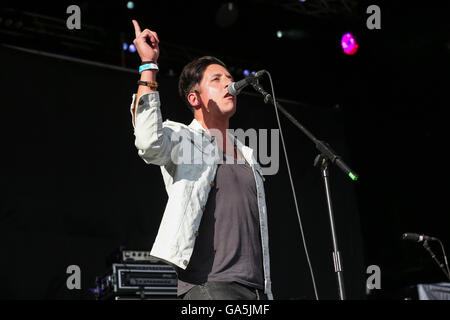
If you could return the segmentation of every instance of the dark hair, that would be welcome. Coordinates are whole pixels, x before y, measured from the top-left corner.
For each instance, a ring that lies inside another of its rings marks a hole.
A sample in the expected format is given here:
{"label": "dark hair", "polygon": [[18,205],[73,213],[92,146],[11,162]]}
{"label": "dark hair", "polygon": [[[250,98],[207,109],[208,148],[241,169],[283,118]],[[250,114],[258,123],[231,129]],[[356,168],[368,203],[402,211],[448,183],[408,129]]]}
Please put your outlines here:
{"label": "dark hair", "polygon": [[186,65],[183,69],[179,79],[178,87],[179,93],[181,97],[193,113],[193,109],[188,100],[187,97],[190,92],[195,85],[200,83],[203,77],[204,70],[211,64],[217,64],[222,66],[226,69],[226,65],[220,60],[212,56],[203,56],[192,61]]}

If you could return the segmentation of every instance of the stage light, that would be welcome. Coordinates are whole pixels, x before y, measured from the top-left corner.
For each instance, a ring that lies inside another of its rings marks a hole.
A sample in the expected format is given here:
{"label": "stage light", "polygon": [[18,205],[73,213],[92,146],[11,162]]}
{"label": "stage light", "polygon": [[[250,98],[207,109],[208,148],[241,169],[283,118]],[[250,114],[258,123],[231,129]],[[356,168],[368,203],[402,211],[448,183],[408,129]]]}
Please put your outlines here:
{"label": "stage light", "polygon": [[305,30],[299,29],[283,29],[285,30],[280,30],[276,31],[276,37],[279,38],[294,40],[302,40],[307,38],[310,37],[309,32],[308,34]]}
{"label": "stage light", "polygon": [[136,49],[134,45],[132,44],[130,44],[128,48],[129,52],[133,53],[136,52]]}
{"label": "stage light", "polygon": [[341,39],[341,46],[345,54],[346,53],[348,55],[352,55],[356,53],[358,49],[359,46],[355,37],[350,33],[347,33],[343,35]]}
{"label": "stage light", "polygon": [[134,8],[134,2],[132,1],[128,1],[127,4],[127,8],[131,10]]}
{"label": "stage light", "polygon": [[243,71],[243,75],[246,77],[250,75],[250,71],[246,69]]}
{"label": "stage light", "polygon": [[128,44],[125,42],[123,42],[122,47],[124,51],[127,51],[128,47]]}
{"label": "stage light", "polygon": [[232,26],[237,20],[239,15],[239,11],[235,3],[231,2],[225,3],[223,3],[218,10],[216,14],[215,21],[216,19],[216,24],[222,28],[227,28]]}

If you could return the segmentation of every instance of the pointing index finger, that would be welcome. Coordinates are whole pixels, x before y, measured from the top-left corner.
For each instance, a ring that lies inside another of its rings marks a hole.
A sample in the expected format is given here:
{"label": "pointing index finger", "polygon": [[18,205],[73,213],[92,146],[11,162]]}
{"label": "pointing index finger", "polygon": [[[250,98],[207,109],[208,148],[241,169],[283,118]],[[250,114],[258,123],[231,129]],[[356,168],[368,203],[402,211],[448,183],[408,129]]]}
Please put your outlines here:
{"label": "pointing index finger", "polygon": [[137,21],[136,20],[132,20],[133,25],[134,25],[136,39],[138,37],[141,32],[140,26],[139,25]]}

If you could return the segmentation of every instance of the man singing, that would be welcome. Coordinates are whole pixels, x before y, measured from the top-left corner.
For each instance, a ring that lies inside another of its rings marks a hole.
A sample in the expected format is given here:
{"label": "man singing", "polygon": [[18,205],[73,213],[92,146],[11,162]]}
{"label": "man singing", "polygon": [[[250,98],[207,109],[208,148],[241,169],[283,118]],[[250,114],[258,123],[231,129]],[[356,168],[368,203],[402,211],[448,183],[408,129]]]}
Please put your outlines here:
{"label": "man singing", "polygon": [[273,299],[271,288],[266,205],[261,168],[253,155],[253,150],[243,144],[227,131],[230,119],[236,111],[236,97],[229,94],[226,87],[232,82],[232,77],[223,62],[216,58],[208,56],[196,59],[185,66],[179,78],[179,93],[193,113],[194,120],[188,125],[171,121],[162,121],[156,73],[158,69],[159,41],[157,32],[146,29],[141,31],[137,21],[133,20],[136,37],[134,44],[141,59],[138,93],[133,95],[131,109],[135,138],[135,144],[139,155],[146,163],[160,166],[168,195],[168,202],[150,254],[174,266],[178,275],[178,296],[184,299],[209,299],[256,300]]}

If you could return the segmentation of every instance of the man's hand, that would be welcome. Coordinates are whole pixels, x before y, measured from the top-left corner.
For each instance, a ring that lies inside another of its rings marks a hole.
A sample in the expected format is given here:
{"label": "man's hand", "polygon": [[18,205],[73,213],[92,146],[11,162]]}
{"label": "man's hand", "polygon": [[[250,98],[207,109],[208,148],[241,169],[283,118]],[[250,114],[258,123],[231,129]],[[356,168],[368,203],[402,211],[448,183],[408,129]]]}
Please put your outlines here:
{"label": "man's hand", "polygon": [[[139,24],[136,20],[132,20],[134,26],[135,32],[136,37],[133,42],[142,61],[152,61],[157,62],[159,55],[159,41],[157,33],[148,29],[141,31]],[[149,40],[147,43],[147,39]]]}

